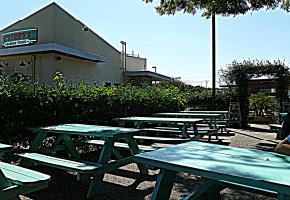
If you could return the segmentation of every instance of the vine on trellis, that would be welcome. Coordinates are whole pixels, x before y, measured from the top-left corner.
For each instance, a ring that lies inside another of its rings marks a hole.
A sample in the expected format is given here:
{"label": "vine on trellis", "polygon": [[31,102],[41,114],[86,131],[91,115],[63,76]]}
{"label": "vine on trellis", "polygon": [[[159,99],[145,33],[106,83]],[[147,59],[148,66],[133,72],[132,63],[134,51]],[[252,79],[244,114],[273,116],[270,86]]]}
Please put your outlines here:
{"label": "vine on trellis", "polygon": [[266,76],[275,80],[276,84],[276,97],[279,99],[280,107],[288,100],[288,83],[290,76],[289,72],[289,68],[285,65],[283,61],[279,60],[271,62],[268,60],[261,60],[263,61],[255,60],[245,60],[241,62],[235,61],[225,67],[227,68],[219,70],[219,75],[222,81],[223,81],[228,85],[235,85],[238,91],[238,95],[236,98],[240,103],[242,119],[242,127],[246,128],[248,123],[249,107],[249,98],[250,94],[249,87],[249,81],[253,78],[257,78],[262,76]]}

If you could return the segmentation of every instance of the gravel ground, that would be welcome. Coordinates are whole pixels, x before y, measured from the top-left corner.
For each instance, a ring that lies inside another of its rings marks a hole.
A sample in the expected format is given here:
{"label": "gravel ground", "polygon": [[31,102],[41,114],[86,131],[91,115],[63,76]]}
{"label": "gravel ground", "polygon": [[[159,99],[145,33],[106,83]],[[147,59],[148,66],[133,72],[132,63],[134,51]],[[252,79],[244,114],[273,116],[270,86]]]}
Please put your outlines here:
{"label": "gravel ground", "polygon": [[[138,172],[137,164],[129,164],[105,175],[103,184],[101,190],[101,194],[91,199],[106,200],[133,200],[150,199],[153,191],[159,170],[149,170],[149,174],[141,176]],[[77,181],[75,176],[60,170],[37,166],[36,170],[52,175],[52,179],[49,184],[49,188],[19,197],[22,200],[34,199],[37,200],[68,200],[85,199],[85,197],[89,183],[81,183]],[[266,125],[250,124],[249,130],[234,129],[230,129],[230,134],[221,136],[222,144],[237,147],[269,151],[273,151],[278,142],[275,138],[277,134]],[[200,185],[200,177],[185,173],[178,173],[171,195],[170,199],[181,199],[196,190]],[[250,200],[258,199],[271,200],[275,198],[272,198],[239,190],[227,189],[222,190],[221,195],[223,200],[237,199]],[[95,151],[83,156],[90,159],[97,158],[99,151]]]}

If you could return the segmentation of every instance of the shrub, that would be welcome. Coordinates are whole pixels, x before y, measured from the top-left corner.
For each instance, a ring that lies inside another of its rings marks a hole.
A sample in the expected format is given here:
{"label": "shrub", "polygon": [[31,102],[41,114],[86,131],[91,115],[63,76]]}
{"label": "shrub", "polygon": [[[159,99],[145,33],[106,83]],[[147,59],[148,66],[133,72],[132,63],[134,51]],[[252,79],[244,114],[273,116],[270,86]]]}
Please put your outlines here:
{"label": "shrub", "polygon": [[264,116],[266,115],[272,117],[272,118],[275,122],[277,119],[277,115],[274,114],[278,112],[279,112],[279,104],[275,97],[273,98],[266,95],[264,94],[258,93],[256,94],[252,94],[249,99],[250,100],[250,104],[249,109],[253,112],[254,116]]}

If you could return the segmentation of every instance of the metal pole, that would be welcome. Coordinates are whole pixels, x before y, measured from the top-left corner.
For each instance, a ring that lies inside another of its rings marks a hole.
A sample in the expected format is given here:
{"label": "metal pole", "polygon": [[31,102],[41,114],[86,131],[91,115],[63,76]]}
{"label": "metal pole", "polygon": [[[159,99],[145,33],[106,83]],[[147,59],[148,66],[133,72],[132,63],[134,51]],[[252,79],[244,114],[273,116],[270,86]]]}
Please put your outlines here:
{"label": "metal pole", "polygon": [[126,42],[124,42],[125,48],[125,58],[124,56],[125,60],[125,72],[127,69],[127,46]]}
{"label": "metal pole", "polygon": [[212,17],[212,107],[215,108],[215,104],[216,90],[215,82],[216,78],[215,80],[216,72],[216,38],[215,31],[216,27],[215,20],[215,14],[213,14]]}
{"label": "metal pole", "polygon": [[34,55],[33,54],[31,58],[32,64],[32,79],[33,89],[35,90],[36,75],[36,56]]}

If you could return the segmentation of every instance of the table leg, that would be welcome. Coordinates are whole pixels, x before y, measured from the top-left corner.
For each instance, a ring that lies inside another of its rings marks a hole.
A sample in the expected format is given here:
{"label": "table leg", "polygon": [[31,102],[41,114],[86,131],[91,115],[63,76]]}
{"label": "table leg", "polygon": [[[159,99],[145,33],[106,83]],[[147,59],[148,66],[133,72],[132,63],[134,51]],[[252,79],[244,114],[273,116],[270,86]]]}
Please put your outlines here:
{"label": "table leg", "polygon": [[217,181],[209,179],[203,179],[203,182],[201,186],[197,191],[190,195],[189,195],[182,200],[209,200],[213,199],[217,200],[221,199],[220,192],[220,187],[217,182]]}
{"label": "table leg", "polygon": [[108,162],[109,160],[113,151],[115,139],[111,138],[110,138],[106,140],[101,152],[98,162],[98,163],[103,164],[109,163]]}
{"label": "table leg", "polygon": [[215,116],[213,119],[213,123],[215,127],[213,128],[217,128],[217,118]]}
{"label": "table leg", "polygon": [[71,138],[69,138],[71,137],[67,135],[63,135],[63,139],[67,148],[67,149],[72,157],[77,159],[81,159],[80,155],[79,154],[76,149],[76,147]]}
{"label": "table leg", "polygon": [[152,200],[167,200],[171,197],[170,196],[174,182],[177,173],[178,172],[169,170],[163,169],[161,169],[156,182],[155,188],[152,195]]}
{"label": "table leg", "polygon": [[125,122],[121,121],[118,122],[119,126],[124,127],[125,126]]}
{"label": "table leg", "polygon": [[190,126],[187,124],[185,122],[182,128],[182,138],[187,138],[187,128]]}
{"label": "table leg", "polygon": [[[108,162],[111,156],[113,150],[113,146],[115,141],[113,138],[108,138],[110,139],[106,140],[101,152],[98,162],[98,163],[103,164],[109,163]],[[93,179],[90,184],[89,191],[88,189],[87,198],[89,198],[95,196],[99,191],[101,187],[102,179],[103,181],[104,174],[99,174],[101,175],[94,175]]]}
{"label": "table leg", "polygon": [[7,179],[3,173],[0,167],[0,187],[1,189],[12,186],[12,185]]}
{"label": "table leg", "polygon": [[277,198],[277,200],[290,200],[290,196],[285,194],[278,193]]}
{"label": "table leg", "polygon": [[141,122],[134,122],[134,127],[139,129],[141,124],[143,123]]}
{"label": "table leg", "polygon": [[[134,140],[133,136],[129,137],[126,138],[126,139],[132,154],[132,156],[133,156],[140,153],[140,151],[137,144],[135,138]],[[141,174],[147,174],[148,172],[148,171],[147,167],[143,164],[137,164]]]}
{"label": "table leg", "polygon": [[63,135],[58,135],[56,139],[54,141],[51,147],[51,149],[55,149],[59,143],[63,140]]}
{"label": "table leg", "polygon": [[214,123],[215,119],[214,117],[210,117],[210,128],[213,128]]}
{"label": "table leg", "polygon": [[30,150],[31,151],[38,151],[40,147],[42,144],[42,143],[47,136],[47,133],[39,131],[36,136],[31,145]]}

